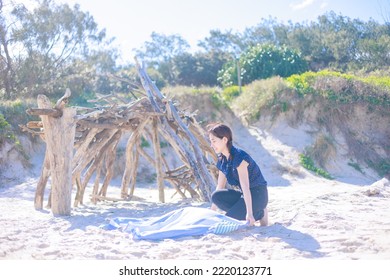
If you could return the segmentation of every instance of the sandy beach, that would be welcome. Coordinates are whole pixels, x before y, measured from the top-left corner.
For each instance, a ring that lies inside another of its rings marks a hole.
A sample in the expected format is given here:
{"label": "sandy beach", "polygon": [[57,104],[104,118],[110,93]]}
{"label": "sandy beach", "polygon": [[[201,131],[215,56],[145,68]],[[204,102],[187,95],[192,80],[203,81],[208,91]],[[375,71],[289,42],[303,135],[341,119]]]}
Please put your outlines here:
{"label": "sandy beach", "polygon": [[[175,239],[167,239],[156,242],[133,240],[129,234],[118,231],[108,231],[99,227],[108,222],[110,218],[121,217],[141,218],[158,216],[173,210],[188,206],[209,207],[209,203],[180,198],[173,189],[165,188],[166,203],[159,203],[156,184],[141,184],[136,187],[134,200],[117,202],[100,202],[94,206],[87,198],[84,205],[72,209],[72,216],[54,217],[49,210],[35,211],[34,206],[34,194],[39,174],[42,152],[35,157],[35,171],[27,175],[20,172],[24,177],[4,182],[0,190],[0,260],[113,260],[136,259],[165,260],[169,259],[186,260],[294,260],[317,259],[344,260],[390,260],[390,213],[389,209],[390,184],[388,179],[360,176],[350,168],[350,174],[344,169],[344,173],[334,180],[329,180],[316,176],[299,166],[297,154],[306,137],[291,137],[295,131],[277,128],[267,131],[259,127],[245,128],[241,126],[233,127],[237,135],[235,140],[245,149],[258,152],[254,154],[269,184],[269,225],[265,227],[256,226],[224,235],[211,234]],[[120,190],[120,179],[112,181],[108,196],[118,197]],[[284,132],[288,137],[280,135]]]}
{"label": "sandy beach", "polygon": [[357,186],[345,184],[315,181],[286,187],[270,187],[269,226],[265,227],[258,226],[225,235],[208,235],[196,237],[183,238],[176,240],[168,239],[157,242],[143,241],[133,241],[130,235],[119,231],[108,231],[98,228],[110,218],[121,216],[140,217],[150,217],[160,215],[177,208],[189,206],[207,207],[207,203],[194,203],[173,197],[165,204],[157,202],[158,192],[150,187],[137,188],[138,201],[122,202],[106,202],[95,205],[88,203],[84,206],[74,209],[71,217],[54,217],[48,210],[38,211],[33,210],[34,187],[37,179],[31,179],[14,187],[1,190],[0,221],[2,226],[0,259],[48,260],[101,259],[185,259],[189,260],[226,259],[248,260],[253,259],[282,260],[313,259],[325,258],[330,259],[390,259],[390,214],[388,210],[388,202],[390,195],[389,180],[383,179],[370,186]]}

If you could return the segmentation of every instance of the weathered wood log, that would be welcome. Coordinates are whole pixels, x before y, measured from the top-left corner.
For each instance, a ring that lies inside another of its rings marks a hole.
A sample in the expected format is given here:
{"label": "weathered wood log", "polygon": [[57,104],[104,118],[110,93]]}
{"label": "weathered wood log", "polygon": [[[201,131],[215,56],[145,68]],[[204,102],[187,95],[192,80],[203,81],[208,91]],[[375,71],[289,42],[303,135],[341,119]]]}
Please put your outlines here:
{"label": "weathered wood log", "polygon": [[132,179],[130,183],[130,197],[133,197],[135,189],[136,183],[137,174],[139,159],[139,151],[138,147],[140,147],[140,135],[137,137],[136,137],[134,145],[137,148],[133,150],[133,167],[131,171],[131,175],[130,175]]}
{"label": "weathered wood log", "polygon": [[126,157],[125,170],[122,178],[121,189],[121,197],[126,199],[129,195],[128,190],[131,178],[132,173],[132,168],[136,168],[138,167],[132,165],[133,163],[133,148],[137,142],[137,140],[140,136],[142,133],[142,131],[146,125],[149,121],[149,119],[145,119],[138,127],[137,130],[133,131],[132,135],[129,138],[128,142],[126,146]]}
{"label": "weathered wood log", "polygon": [[[85,175],[83,180],[80,184],[80,188],[78,185],[75,198],[74,205],[76,208],[79,204],[83,204],[83,199],[86,187],[87,187],[89,181],[93,174],[97,169],[100,165],[101,161],[102,161],[105,154],[110,150],[115,150],[121,136],[121,131],[118,131],[117,133],[113,135],[109,141],[99,150],[97,154],[93,159],[91,163],[88,167]],[[77,181],[76,179],[76,183],[77,185]]]}
{"label": "weathered wood log", "polygon": [[46,153],[45,155],[43,164],[40,177],[38,182],[37,185],[36,191],[35,193],[34,206],[36,210],[41,210],[43,207],[44,193],[48,180],[50,176],[50,164],[48,154]]}
{"label": "weathered wood log", "polygon": [[57,118],[61,117],[63,112],[61,110],[53,108],[30,108],[26,110],[26,112],[27,114],[37,116],[48,116],[52,117]]}
{"label": "weathered wood log", "polygon": [[110,140],[117,131],[115,130],[104,130],[93,136],[95,137],[94,138],[90,140],[96,139],[94,141],[90,141],[85,150],[84,153],[77,154],[78,150],[76,153],[75,157],[78,156],[78,158],[74,160],[74,165],[72,175],[73,173],[73,178],[77,178],[86,167],[90,164],[93,159],[97,154],[102,147]]}
{"label": "weathered wood log", "polygon": [[30,121],[25,125],[29,128],[39,128],[39,129],[43,128],[43,124],[42,121]]}
{"label": "weathered wood log", "polygon": [[100,191],[99,190],[99,195],[107,196],[106,195],[108,186],[114,174],[114,169],[113,171],[114,166],[114,162],[116,158],[116,149],[123,131],[119,130],[114,134],[115,135],[111,138],[115,138],[114,139],[112,143],[107,150],[106,155],[106,176]]}
{"label": "weathered wood log", "polygon": [[[50,165],[50,173],[52,185],[51,192],[51,209],[53,214],[58,215],[71,215],[71,209],[72,171],[73,147],[75,132],[76,125],[74,119],[77,111],[73,108],[64,108],[60,117],[55,117],[47,115],[41,115],[42,120],[45,133],[46,145],[46,151]],[[48,109],[52,107],[48,98],[43,95],[39,95],[37,99],[39,109]]]}
{"label": "weathered wood log", "polygon": [[154,150],[155,154],[156,162],[155,166],[157,175],[157,181],[159,196],[159,201],[163,203],[165,202],[164,187],[163,177],[162,164],[162,159],[160,143],[158,135],[158,120],[155,118],[153,118],[152,127],[153,127],[152,132],[153,130],[152,137]]}
{"label": "weathered wood log", "polygon": [[97,128],[93,128],[89,130],[88,131],[84,139],[81,144],[76,151],[74,156],[73,159],[74,163],[73,164],[75,169],[79,163],[84,155],[88,149],[90,145],[95,138],[97,134],[103,130]]}
{"label": "weathered wood log", "polygon": [[82,203],[82,197],[84,192],[83,189],[83,185],[81,182],[81,173],[93,160],[110,139],[115,136],[116,130],[112,130],[110,131],[101,131],[98,137],[96,134],[96,141],[93,141],[88,148],[88,151],[81,157],[79,162],[74,163],[74,168],[72,174],[72,182],[76,184],[77,188],[77,192],[76,196],[75,205],[76,205],[81,201]]}
{"label": "weathered wood log", "polygon": [[96,170],[96,174],[93,188],[92,197],[92,201],[95,205],[97,201],[98,200],[94,198],[94,195],[98,195],[101,172],[103,164],[103,161],[99,161]]}
{"label": "weathered wood log", "polygon": [[168,101],[171,107],[172,115],[182,130],[185,131],[189,138],[192,145],[193,151],[196,159],[195,163],[198,168],[196,170],[200,174],[194,174],[196,178],[198,178],[197,182],[200,182],[199,187],[202,192],[203,196],[210,202],[212,189],[216,186],[214,180],[211,176],[206,167],[204,163],[202,152],[199,147],[199,142],[196,137],[192,134],[186,125],[181,120],[171,102]]}
{"label": "weathered wood log", "polygon": [[27,132],[33,135],[34,136],[43,136],[44,132],[42,131],[36,131],[27,127],[28,126],[22,125],[19,124],[19,126],[23,132]]}
{"label": "weathered wood log", "polygon": [[[201,191],[202,195],[205,200],[210,201],[212,189],[216,188],[214,180],[208,171],[204,163],[202,153],[200,150],[198,141],[184,124],[178,115],[177,111],[170,101],[164,101],[170,108],[170,113],[171,115],[179,126],[188,136],[193,150],[192,152],[188,151],[181,141],[178,144],[185,154],[188,161],[192,168],[196,182]],[[152,105],[156,112],[162,112],[160,104],[163,104],[162,100],[164,97],[140,65],[136,59],[136,66],[143,86],[150,100]],[[164,129],[170,136],[174,133],[170,127],[166,119],[162,118],[161,123]]]}
{"label": "weathered wood log", "polygon": [[66,104],[68,104],[68,100],[71,95],[71,92],[69,88],[67,88],[64,95],[57,101],[55,106],[53,107],[56,109],[62,112],[65,107]]}

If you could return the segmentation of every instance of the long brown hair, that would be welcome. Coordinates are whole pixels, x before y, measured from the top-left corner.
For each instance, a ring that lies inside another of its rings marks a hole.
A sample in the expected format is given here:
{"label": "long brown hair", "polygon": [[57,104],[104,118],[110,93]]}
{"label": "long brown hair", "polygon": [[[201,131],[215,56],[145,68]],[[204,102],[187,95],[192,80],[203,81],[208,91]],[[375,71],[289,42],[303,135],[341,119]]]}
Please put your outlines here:
{"label": "long brown hair", "polygon": [[226,137],[228,141],[227,143],[227,147],[230,153],[233,143],[233,138],[231,129],[228,126],[221,123],[211,124],[207,125],[207,127],[208,133],[209,133],[221,139],[224,137]]}

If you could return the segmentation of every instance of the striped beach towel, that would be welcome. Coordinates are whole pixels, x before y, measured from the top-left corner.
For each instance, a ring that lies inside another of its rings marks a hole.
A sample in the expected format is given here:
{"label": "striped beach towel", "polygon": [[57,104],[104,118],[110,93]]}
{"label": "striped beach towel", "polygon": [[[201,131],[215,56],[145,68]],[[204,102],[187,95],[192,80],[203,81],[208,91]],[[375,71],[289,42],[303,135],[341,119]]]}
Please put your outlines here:
{"label": "striped beach towel", "polygon": [[112,230],[117,229],[131,234],[134,240],[153,240],[172,239],[190,236],[198,236],[211,233],[216,234],[226,234],[244,228],[248,226],[246,221],[239,221],[209,209],[198,207],[187,207],[178,209],[158,217],[144,218],[136,218],[118,217],[110,220],[109,224],[102,227],[108,230]]}

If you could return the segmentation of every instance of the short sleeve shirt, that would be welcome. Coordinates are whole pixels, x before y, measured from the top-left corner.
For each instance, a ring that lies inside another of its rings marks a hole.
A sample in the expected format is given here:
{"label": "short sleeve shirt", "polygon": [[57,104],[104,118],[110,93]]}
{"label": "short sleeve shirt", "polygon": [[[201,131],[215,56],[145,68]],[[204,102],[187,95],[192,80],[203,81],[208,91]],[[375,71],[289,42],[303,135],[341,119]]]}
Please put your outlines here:
{"label": "short sleeve shirt", "polygon": [[226,177],[229,184],[241,187],[238,173],[237,168],[242,162],[244,159],[248,164],[248,172],[249,182],[250,188],[267,186],[267,182],[265,180],[259,167],[249,154],[242,150],[233,146],[232,147],[230,153],[230,159],[227,159],[224,155],[220,154],[217,164],[217,168],[224,173]]}

